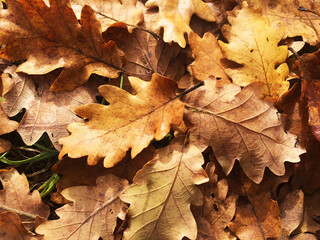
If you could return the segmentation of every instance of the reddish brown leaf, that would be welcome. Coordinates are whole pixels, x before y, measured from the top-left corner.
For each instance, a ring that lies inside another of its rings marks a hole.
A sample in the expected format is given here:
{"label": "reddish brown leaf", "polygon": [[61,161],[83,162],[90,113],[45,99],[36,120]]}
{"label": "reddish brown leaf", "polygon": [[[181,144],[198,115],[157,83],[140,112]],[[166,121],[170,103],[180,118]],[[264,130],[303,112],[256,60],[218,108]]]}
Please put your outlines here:
{"label": "reddish brown leaf", "polygon": [[[23,222],[25,221],[30,222],[34,221],[37,217],[46,219],[49,215],[49,207],[42,202],[39,192],[35,189],[31,194],[29,191],[29,184],[25,175],[21,175],[14,169],[9,170],[0,170],[0,179],[4,188],[0,192],[0,212],[8,211],[12,211],[18,214]],[[32,229],[34,227],[31,223],[25,225],[28,229]]]}
{"label": "reddish brown leaf", "polygon": [[[0,136],[7,133],[11,132],[17,129],[19,125],[19,123],[11,120],[10,121],[8,117],[5,113],[3,109],[2,103],[0,103]],[[11,143],[8,141],[4,139],[0,138],[0,153],[2,153],[8,151],[11,147]]]}
{"label": "reddish brown leaf", "polygon": [[7,68],[1,76],[2,80],[10,80],[13,84],[3,98],[4,111],[11,117],[16,115],[24,108],[26,112],[17,130],[21,136],[26,145],[33,145],[41,137],[43,133],[47,132],[49,137],[56,149],[62,149],[58,143],[58,139],[69,135],[67,129],[67,125],[74,121],[82,122],[82,119],[78,117],[74,111],[74,108],[86,104],[96,102],[96,96],[99,94],[97,88],[103,81],[95,79],[71,92],[67,92],[57,93],[49,91],[50,86],[53,82],[56,75],[48,74],[44,76],[30,76],[20,73],[16,73],[16,67],[12,66]]}
{"label": "reddish brown leaf", "polygon": [[24,228],[18,215],[12,212],[4,212],[0,214],[0,235],[1,239],[12,240],[38,240],[42,239],[42,236],[36,235],[28,231]]}
{"label": "reddish brown leaf", "polygon": [[30,74],[45,74],[58,68],[64,68],[50,89],[54,91],[72,90],[86,82],[92,73],[108,77],[117,77],[120,69],[125,61],[124,53],[118,49],[113,41],[105,43],[101,34],[101,26],[93,11],[89,6],[85,6],[82,10],[81,21],[80,25],[67,0],[50,0],[50,8],[41,0],[7,0],[8,9],[0,11],[1,31],[0,42],[6,46],[0,50],[0,56],[6,59],[15,60],[26,59],[27,61],[21,64],[16,70]]}
{"label": "reddish brown leaf", "polygon": [[68,126],[68,130],[72,133],[69,137],[61,138],[59,142],[63,147],[60,153],[60,158],[68,153],[69,157],[76,158],[88,155],[88,165],[95,165],[102,158],[104,158],[104,167],[112,167],[123,159],[127,151],[131,149],[132,159],[145,148],[147,147],[152,139],[160,140],[169,132],[172,125],[178,126],[182,121],[184,105],[179,99],[174,99],[177,85],[173,80],[155,74],[149,83],[134,77],[129,78],[133,88],[138,94],[132,95],[123,90],[113,86],[103,85],[98,88],[101,93],[110,104],[106,106],[98,104],[91,104],[78,107],[75,111],[78,115],[89,120],[84,123],[73,123]]}

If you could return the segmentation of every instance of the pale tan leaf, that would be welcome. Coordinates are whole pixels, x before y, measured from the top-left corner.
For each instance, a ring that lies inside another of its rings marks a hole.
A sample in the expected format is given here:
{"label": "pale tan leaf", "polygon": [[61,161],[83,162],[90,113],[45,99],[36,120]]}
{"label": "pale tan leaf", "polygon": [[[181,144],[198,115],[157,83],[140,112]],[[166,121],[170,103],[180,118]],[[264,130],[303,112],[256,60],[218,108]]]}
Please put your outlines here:
{"label": "pale tan leaf", "polygon": [[248,7],[247,3],[243,2],[241,10],[236,9],[234,12],[235,16],[229,16],[228,19],[231,25],[226,25],[221,29],[224,36],[229,43],[219,41],[222,51],[226,58],[240,65],[235,68],[229,68],[224,71],[231,77],[234,83],[240,86],[244,86],[256,81],[262,81],[264,85],[261,93],[261,97],[270,97],[268,98],[278,97],[288,90],[289,82],[285,81],[289,72],[288,67],[285,61],[288,53],[287,46],[277,46],[284,34],[284,29],[283,24],[277,29],[271,27],[268,18],[262,17],[261,10]]}
{"label": "pale tan leaf", "polygon": [[[0,103],[0,136],[11,132],[17,129],[20,123],[10,120],[6,114],[3,109],[2,103]],[[4,139],[0,138],[0,153],[2,153],[8,151],[11,147],[12,146],[10,142]]]}
{"label": "pale tan leaf", "polygon": [[56,149],[60,150],[62,148],[58,143],[58,139],[69,135],[66,126],[72,122],[82,122],[83,120],[76,115],[73,108],[86,104],[96,102],[96,96],[99,94],[97,88],[103,81],[97,79],[93,79],[88,83],[72,91],[57,93],[49,91],[50,86],[53,82],[56,75],[34,76],[30,76],[20,73],[16,73],[16,67],[12,66],[7,68],[1,76],[2,80],[8,79],[13,82],[12,88],[3,96],[4,111],[11,117],[15,116],[24,108],[26,112],[17,130],[25,144],[32,145],[41,137],[43,133],[47,132],[50,139]]}
{"label": "pale tan leaf", "polygon": [[[13,169],[9,170],[0,170],[0,179],[4,189],[0,191],[0,212],[10,211],[14,212],[19,215],[22,221],[34,221],[38,217],[46,219],[49,215],[50,211],[48,206],[42,202],[39,192],[35,189],[31,194],[29,191],[29,184],[25,175],[20,175],[17,170]],[[25,224],[26,229],[31,229],[34,227],[33,224]]]}
{"label": "pale tan leaf", "polygon": [[210,22],[215,21],[215,17],[211,12],[209,7],[205,3],[200,0],[164,0],[160,1],[152,0],[148,0],[145,5],[148,8],[159,7],[159,15],[157,20],[153,26],[153,30],[156,31],[160,30],[160,28],[164,28],[164,35],[163,37],[164,41],[169,43],[173,41],[176,42],[183,48],[186,46],[186,41],[184,37],[184,33],[189,33],[192,31],[189,25],[191,17],[195,14],[199,17],[205,20]]}
{"label": "pale tan leaf", "polygon": [[181,239],[185,236],[191,239],[196,239],[197,233],[196,223],[190,210],[190,204],[198,205],[202,205],[202,196],[201,192],[195,185],[208,181],[207,175],[201,166],[204,161],[201,153],[199,149],[193,145],[186,145],[183,137],[173,140],[169,146],[159,149],[158,155],[151,161],[144,166],[142,170],[138,172],[134,179],[134,184],[125,190],[120,197],[125,202],[130,203],[128,214],[129,227],[124,234],[125,239],[157,239],[162,240]]}
{"label": "pale tan leaf", "polygon": [[184,105],[179,99],[174,99],[177,85],[173,80],[154,74],[150,83],[131,76],[129,79],[133,88],[138,94],[132,95],[123,90],[113,86],[103,85],[98,88],[101,93],[110,104],[106,106],[99,104],[91,104],[82,106],[75,109],[75,112],[80,116],[89,120],[84,123],[73,123],[68,126],[68,130],[72,133],[69,137],[61,138],[59,142],[63,147],[60,153],[60,158],[68,153],[69,157],[76,158],[88,155],[88,165],[95,165],[100,159],[104,158],[104,167],[112,167],[122,160],[128,150],[131,149],[132,159],[140,152],[147,147],[152,139],[161,140],[170,130],[172,125],[178,126],[182,121]]}
{"label": "pale tan leaf", "polygon": [[249,85],[240,92],[240,88],[232,84],[226,84],[221,87],[216,87],[216,81],[205,81],[205,86],[200,88],[185,96],[183,100],[189,110],[186,114],[187,119],[194,125],[190,131],[190,141],[204,150],[208,145],[212,147],[216,158],[223,168],[226,174],[229,174],[233,167],[236,159],[239,161],[242,168],[250,179],[257,183],[261,181],[263,177],[265,167],[268,167],[271,171],[277,175],[281,175],[285,174],[284,161],[299,162],[299,155],[305,151],[300,148],[295,146],[296,141],[294,135],[290,134],[284,132],[281,117],[273,106],[273,101],[261,100],[259,97],[263,84],[257,82]]}
{"label": "pale tan leaf", "polygon": [[143,20],[143,13],[142,9],[137,7],[140,2],[136,0],[107,0],[109,1],[101,0],[71,0],[71,5],[76,14],[78,19],[82,18],[81,17],[81,11],[77,11],[86,5],[89,5],[94,11],[99,22],[100,22],[102,29],[102,33],[112,24],[119,22],[123,22],[128,24],[128,28],[129,32],[133,32],[132,31],[135,27],[131,25],[139,25]]}
{"label": "pale tan leaf", "polygon": [[36,232],[44,235],[44,240],[55,240],[59,239],[78,240],[98,240],[100,236],[103,240],[110,239],[114,239],[113,232],[117,222],[117,217],[121,210],[121,202],[119,198],[119,195],[128,184],[126,180],[118,178],[112,175],[104,175],[96,179],[96,186],[78,186],[65,189],[61,193],[64,197],[72,202],[56,210],[56,212],[60,219],[48,221],[37,227]]}

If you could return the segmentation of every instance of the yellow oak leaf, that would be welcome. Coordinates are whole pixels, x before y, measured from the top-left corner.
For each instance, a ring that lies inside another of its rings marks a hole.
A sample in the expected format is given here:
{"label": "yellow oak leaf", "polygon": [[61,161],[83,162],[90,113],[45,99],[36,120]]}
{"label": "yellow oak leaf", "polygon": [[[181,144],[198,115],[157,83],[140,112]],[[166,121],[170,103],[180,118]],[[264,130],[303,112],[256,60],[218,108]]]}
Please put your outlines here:
{"label": "yellow oak leaf", "polygon": [[174,99],[177,86],[176,82],[155,73],[149,83],[135,77],[129,77],[130,83],[137,94],[133,95],[115,86],[105,85],[99,87],[100,94],[111,104],[108,106],[97,104],[90,104],[79,107],[75,109],[76,114],[88,120],[86,123],[72,123],[67,127],[71,134],[69,137],[61,138],[59,142],[63,147],[60,153],[60,158],[68,153],[69,157],[76,158],[88,155],[88,165],[96,165],[99,159],[104,158],[104,167],[111,167],[122,160],[128,150],[131,149],[132,158],[148,146],[152,139],[161,140],[170,130],[172,124],[177,126],[182,122],[184,109],[184,104],[178,99]]}
{"label": "yellow oak leaf", "polygon": [[320,7],[320,0],[313,1],[307,0],[283,0],[278,2],[273,0],[247,0],[248,3],[254,6],[261,6],[263,15],[268,17],[270,21],[272,26],[276,26],[280,23],[283,23],[285,26],[285,37],[303,36],[304,40],[313,45],[319,43],[320,22],[320,18],[316,14],[309,12],[299,10],[299,6],[313,11],[319,11]]}
{"label": "yellow oak leaf", "polygon": [[160,28],[164,28],[164,41],[169,43],[173,41],[178,43],[183,49],[186,45],[186,41],[184,37],[184,33],[189,33],[192,31],[189,25],[192,15],[195,14],[199,17],[205,20],[210,22],[215,21],[215,17],[211,12],[209,7],[205,3],[200,0],[164,0],[160,1],[154,0],[148,0],[145,5],[148,8],[159,7],[159,14],[158,18],[154,24],[153,29],[155,31],[159,30]]}
{"label": "yellow oak leaf", "polygon": [[121,200],[130,203],[128,214],[129,227],[124,234],[125,239],[158,239],[160,240],[181,239],[185,236],[191,239],[196,239],[197,233],[197,229],[196,222],[190,209],[190,204],[201,206],[203,202],[201,191],[195,185],[207,182],[208,178],[204,170],[201,166],[204,162],[204,160],[200,150],[193,145],[186,144],[183,136],[173,140],[169,146],[160,149],[156,157],[148,163],[138,172],[133,180],[134,183],[120,195]]}
{"label": "yellow oak leaf", "polygon": [[256,9],[250,8],[246,2],[242,2],[242,10],[234,10],[235,16],[229,16],[228,19],[231,25],[225,25],[222,29],[222,33],[229,43],[219,41],[222,51],[227,58],[241,65],[235,68],[229,68],[224,71],[231,77],[234,83],[240,86],[245,86],[254,81],[261,81],[265,84],[261,93],[261,97],[277,98],[283,93],[287,91],[290,83],[285,80],[289,72],[287,64],[284,63],[287,57],[288,51],[286,46],[278,46],[279,41],[281,40],[284,34],[284,28],[282,24],[278,29],[270,27],[269,19],[262,16],[261,9]]}

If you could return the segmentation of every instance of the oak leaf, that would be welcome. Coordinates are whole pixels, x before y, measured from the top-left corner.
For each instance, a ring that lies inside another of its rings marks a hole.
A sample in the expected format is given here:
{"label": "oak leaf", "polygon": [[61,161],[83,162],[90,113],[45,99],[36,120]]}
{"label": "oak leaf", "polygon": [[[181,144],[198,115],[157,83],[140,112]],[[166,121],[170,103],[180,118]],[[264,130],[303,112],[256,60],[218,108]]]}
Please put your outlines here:
{"label": "oak leaf", "polygon": [[17,71],[29,74],[45,74],[59,68],[63,68],[62,72],[51,87],[51,90],[55,91],[72,90],[86,82],[92,73],[113,78],[118,76],[120,69],[125,62],[125,58],[123,52],[117,48],[114,42],[105,43],[101,34],[101,26],[93,11],[89,6],[85,6],[82,10],[81,21],[80,25],[67,0],[56,1],[50,0],[50,8],[41,0],[24,1],[12,0],[7,0],[8,9],[4,10],[0,10],[1,31],[0,42],[6,46],[0,50],[0,57],[11,60],[27,59],[18,67]]}
{"label": "oak leaf", "polygon": [[288,239],[288,238],[293,231],[297,228],[302,220],[303,214],[303,207],[304,195],[302,191],[303,190],[296,190],[287,194],[287,195],[279,207],[280,208],[281,228],[281,235],[279,239],[280,240]]}
{"label": "oak leaf", "polygon": [[[6,114],[3,109],[2,103],[0,103],[0,136],[4,134],[9,133],[17,129],[20,123],[10,120]],[[0,138],[0,153],[2,153],[8,151],[11,147],[12,146],[10,142],[4,139]]]}
{"label": "oak leaf", "polygon": [[50,86],[53,82],[56,74],[49,74],[42,76],[30,76],[20,73],[16,73],[16,66],[6,68],[1,76],[1,80],[8,80],[12,82],[11,88],[4,93],[3,100],[4,110],[11,118],[24,108],[26,112],[17,130],[25,144],[32,145],[41,137],[44,132],[47,132],[50,139],[56,149],[62,149],[58,143],[58,139],[69,135],[67,129],[67,125],[75,121],[79,122],[83,121],[74,113],[74,108],[89,103],[96,102],[96,96],[99,94],[97,88],[103,81],[95,79],[73,91],[57,93],[49,91]]}
{"label": "oak leaf", "polygon": [[284,28],[282,24],[278,29],[271,28],[268,18],[261,16],[261,9],[255,9],[248,7],[247,3],[243,1],[241,10],[235,10],[235,16],[229,16],[228,19],[231,25],[226,25],[221,29],[224,36],[229,43],[219,41],[222,51],[226,58],[241,65],[235,68],[229,68],[224,71],[231,77],[234,83],[240,86],[245,86],[255,81],[261,81],[265,84],[261,93],[261,97],[278,97],[283,93],[287,91],[290,83],[285,80],[290,70],[285,62],[288,52],[286,46],[277,46],[284,34]]}
{"label": "oak leaf", "polygon": [[238,160],[242,168],[250,179],[257,183],[261,181],[263,177],[265,167],[268,167],[271,171],[277,175],[281,175],[285,174],[284,161],[299,162],[299,155],[305,152],[300,148],[295,146],[296,141],[294,136],[284,132],[283,125],[271,100],[263,100],[259,99],[260,92],[263,84],[259,82],[252,83],[241,91],[239,87],[232,84],[226,84],[221,87],[216,87],[216,81],[210,80],[205,80],[205,86],[194,91],[185,96],[183,100],[189,110],[186,114],[186,119],[194,125],[190,130],[190,141],[204,150],[207,146],[211,146],[218,161],[227,175],[233,168],[236,159]]}
{"label": "oak leaf", "polygon": [[18,215],[13,212],[4,212],[0,214],[0,235],[1,237],[5,236],[5,239],[10,240],[38,240],[42,239],[42,236],[40,236],[36,235],[31,232],[28,231],[24,228]]}
{"label": "oak leaf", "polygon": [[[0,170],[0,179],[4,189],[0,191],[0,213],[7,211],[12,211],[19,215],[23,223],[24,222],[33,222],[36,218],[40,218],[45,219],[49,216],[50,211],[48,206],[42,202],[39,192],[35,190],[30,194],[29,185],[27,179],[25,175],[20,175],[17,170],[13,169],[9,170]],[[28,229],[33,229],[33,224],[27,223],[23,225]]]}
{"label": "oak leaf", "polygon": [[152,139],[160,140],[169,132],[172,125],[178,126],[182,121],[184,108],[184,104],[178,99],[174,99],[177,85],[173,80],[154,74],[150,82],[146,82],[134,77],[130,77],[129,79],[133,88],[138,94],[132,95],[123,90],[113,86],[104,85],[99,87],[100,92],[110,104],[108,107],[100,104],[89,104],[76,108],[75,111],[78,115],[88,120],[86,123],[73,123],[68,126],[68,130],[72,133],[69,137],[61,138],[58,142],[64,146],[59,154],[61,159],[67,152],[69,157],[76,158],[88,155],[88,165],[96,165],[100,158],[104,158],[104,167],[112,167],[122,160],[128,150],[131,149],[131,155],[133,159],[140,152],[147,147]]}
{"label": "oak leaf", "polygon": [[299,8],[300,7],[306,8],[310,10],[316,10],[320,9],[320,1],[298,0],[293,1],[289,0],[278,2],[271,0],[246,0],[251,4],[255,6],[261,6],[263,15],[269,18],[272,26],[276,26],[280,23],[285,25],[285,37],[303,36],[304,40],[313,45],[314,44],[319,43],[319,28],[320,20],[318,16],[310,12],[300,11]]}
{"label": "oak leaf", "polygon": [[139,25],[144,19],[143,14],[143,10],[137,6],[140,2],[136,0],[111,0],[107,1],[101,0],[71,0],[71,5],[77,16],[80,20],[80,11],[76,11],[88,4],[94,11],[98,20],[102,27],[102,32],[104,32],[108,27],[116,22],[123,22],[127,24],[129,32],[132,32],[134,25]]}
{"label": "oak leaf", "polygon": [[191,31],[188,38],[192,52],[195,56],[195,60],[192,64],[188,66],[188,70],[193,76],[199,80],[204,80],[211,76],[213,76],[223,82],[229,83],[230,81],[225,73],[225,69],[223,65],[220,61],[224,57],[216,39],[211,33],[207,33],[201,38]]}
{"label": "oak leaf", "polygon": [[259,185],[256,184],[244,177],[244,178],[239,180],[242,181],[242,189],[245,195],[248,199],[250,203],[243,203],[239,202],[237,206],[236,214],[235,218],[229,225],[230,230],[241,240],[254,239],[259,240],[263,240],[269,238],[274,238],[276,239],[280,236],[281,232],[280,215],[278,203],[271,198],[270,190],[270,182],[266,180]]}
{"label": "oak leaf", "polygon": [[167,44],[161,39],[157,40],[149,33],[135,28],[132,33],[129,33],[127,27],[123,24],[118,23],[107,29],[108,30],[102,34],[106,42],[111,40],[115,42],[120,49],[126,54],[127,62],[122,68],[131,76],[135,76],[141,79],[149,81],[154,73],[158,73],[159,74],[178,81],[183,75],[185,71],[185,67],[179,60],[180,48],[177,44]]}
{"label": "oak leaf", "polygon": [[160,149],[156,157],[148,163],[138,172],[133,181],[134,183],[121,194],[120,198],[125,202],[130,203],[128,214],[129,227],[124,233],[125,239],[181,239],[185,236],[191,239],[195,239],[197,235],[197,226],[190,209],[190,204],[198,205],[202,205],[202,194],[195,185],[204,183],[208,180],[205,172],[201,166],[204,162],[201,152],[198,148],[193,145],[188,145],[183,137],[181,137],[173,140],[169,146]]}
{"label": "oak leaf", "polygon": [[148,8],[159,7],[159,15],[157,20],[153,26],[153,30],[156,31],[160,30],[160,28],[164,28],[164,35],[163,37],[164,41],[169,43],[173,41],[176,42],[183,48],[186,46],[186,41],[184,37],[185,32],[188,34],[192,31],[189,25],[192,15],[195,14],[199,17],[205,20],[210,22],[215,21],[215,17],[211,12],[209,7],[205,3],[200,0],[164,0],[160,1],[152,0],[148,0],[145,5]]}
{"label": "oak leaf", "polygon": [[83,239],[98,240],[99,238],[106,239],[113,239],[113,232],[116,226],[117,221],[117,217],[121,210],[122,204],[119,198],[119,195],[128,184],[126,180],[118,178],[109,174],[97,178],[96,182],[97,186],[78,186],[65,189],[61,193],[64,197],[72,202],[56,210],[56,212],[60,219],[48,221],[42,224],[36,228],[36,232],[44,235],[44,240],[69,239]]}
{"label": "oak leaf", "polygon": [[234,237],[228,232],[226,228],[233,218],[236,208],[237,195],[233,193],[228,193],[228,184],[225,178],[219,181],[217,179],[217,175],[214,174],[215,167],[213,163],[209,162],[206,167],[206,171],[209,177],[209,182],[201,185],[199,187],[202,192],[204,196],[203,201],[203,206],[199,207],[194,207],[193,213],[197,222],[198,230],[198,234],[197,239],[199,240],[203,239],[222,240],[229,240]]}

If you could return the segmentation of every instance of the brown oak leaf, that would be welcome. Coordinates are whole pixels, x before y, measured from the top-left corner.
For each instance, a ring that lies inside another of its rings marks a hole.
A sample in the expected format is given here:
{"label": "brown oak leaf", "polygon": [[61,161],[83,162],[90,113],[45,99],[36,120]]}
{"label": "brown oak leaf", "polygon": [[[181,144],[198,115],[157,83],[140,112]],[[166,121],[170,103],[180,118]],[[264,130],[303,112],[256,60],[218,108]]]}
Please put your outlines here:
{"label": "brown oak leaf", "polygon": [[92,9],[88,6],[83,7],[81,15],[81,21],[79,23],[67,0],[49,0],[50,8],[41,0],[7,0],[8,9],[0,10],[1,31],[0,42],[6,46],[0,50],[0,57],[11,60],[27,59],[18,67],[17,71],[29,74],[45,74],[59,68],[63,68],[62,72],[52,85],[51,90],[55,91],[72,90],[86,82],[92,73],[104,76],[114,78],[118,76],[120,69],[125,62],[125,58],[123,52],[116,47],[115,43],[111,41],[107,43],[103,40],[101,32],[101,26]]}
{"label": "brown oak leaf", "polygon": [[57,93],[49,91],[50,86],[53,82],[56,74],[49,74],[42,76],[30,76],[20,73],[16,73],[16,66],[6,68],[1,76],[1,80],[7,80],[12,82],[11,88],[4,93],[3,99],[4,111],[11,117],[15,116],[22,108],[26,109],[26,113],[21,121],[17,131],[21,136],[26,145],[33,145],[41,136],[46,131],[55,148],[60,150],[62,148],[58,143],[58,139],[69,135],[67,129],[67,125],[75,121],[80,122],[83,120],[74,113],[74,108],[86,104],[96,102],[96,96],[99,94],[97,88],[103,81],[96,79],[91,80],[89,85],[88,83],[72,91]]}
{"label": "brown oak leaf", "polygon": [[200,0],[164,0],[160,1],[152,0],[148,0],[145,5],[148,8],[159,7],[159,14],[157,20],[153,25],[153,30],[156,31],[160,30],[160,28],[164,28],[164,34],[163,38],[165,42],[171,43],[172,41],[177,42],[183,49],[186,45],[186,41],[184,37],[184,33],[189,33],[192,31],[189,25],[192,15],[195,14],[199,17],[205,20],[210,22],[215,21],[215,17],[211,12],[209,7],[205,3]]}
{"label": "brown oak leaf", "polygon": [[160,149],[156,157],[145,165],[142,170],[138,172],[133,181],[134,183],[121,194],[120,198],[124,201],[131,204],[128,210],[129,227],[124,233],[125,239],[181,239],[185,236],[191,239],[195,239],[197,234],[197,226],[190,209],[190,204],[198,205],[202,205],[202,196],[201,192],[195,185],[208,181],[207,175],[201,166],[204,162],[204,160],[200,150],[193,145],[188,145],[183,136],[173,140],[169,146]]}
{"label": "brown oak leaf", "polygon": [[112,167],[123,159],[127,151],[131,149],[132,159],[145,148],[147,147],[152,139],[160,140],[169,132],[172,125],[178,126],[182,122],[184,105],[179,99],[175,99],[175,91],[177,87],[177,82],[154,73],[150,83],[134,77],[130,77],[129,79],[133,88],[138,94],[133,95],[117,87],[105,85],[99,87],[100,92],[110,104],[108,107],[100,104],[89,104],[76,108],[75,111],[78,115],[88,120],[86,123],[73,123],[68,126],[68,130],[72,133],[69,137],[61,138],[59,142],[63,147],[60,153],[60,158],[68,153],[69,157],[76,158],[88,155],[88,165],[96,165],[100,158],[104,158],[104,167]]}
{"label": "brown oak leaf", "polygon": [[154,73],[158,73],[159,74],[178,81],[183,75],[185,71],[184,65],[179,61],[180,47],[176,44],[167,44],[162,39],[158,40],[156,39],[150,34],[135,28],[132,33],[128,32],[127,28],[124,24],[118,23],[110,27],[107,31],[103,33],[103,37],[107,41],[113,40],[117,45],[126,55],[128,61],[123,67],[127,74],[138,77],[141,79],[149,81]]}
{"label": "brown oak leaf", "polygon": [[235,213],[236,209],[236,205],[237,195],[233,193],[228,193],[228,184],[225,178],[217,182],[217,175],[214,174],[215,167],[213,163],[209,162],[206,167],[206,171],[209,177],[209,182],[201,185],[199,187],[202,192],[204,196],[203,201],[203,206],[193,208],[193,213],[197,222],[198,228],[198,233],[197,240],[204,240],[208,239],[213,240],[231,240],[232,237],[230,233],[226,228],[231,221]]}
{"label": "brown oak leaf", "polygon": [[71,202],[56,210],[56,212],[60,219],[47,221],[36,228],[36,233],[45,235],[43,240],[72,239],[83,239],[98,240],[99,238],[106,239],[113,239],[113,233],[117,223],[117,218],[122,208],[122,203],[118,195],[123,191],[128,184],[126,180],[118,178],[109,174],[97,178],[96,182],[96,186],[81,186],[71,187],[64,190],[60,193]]}
{"label": "brown oak leaf", "polygon": [[13,169],[9,170],[0,170],[0,179],[4,189],[0,191],[0,213],[7,211],[11,211],[19,215],[22,221],[27,223],[23,225],[28,229],[34,229],[34,225],[32,222],[37,218],[47,219],[49,215],[50,211],[48,206],[42,202],[39,192],[35,189],[31,194],[29,191],[29,184],[25,175],[20,175],[17,170]]}
{"label": "brown oak leaf", "polygon": [[259,82],[252,83],[241,91],[239,87],[232,84],[226,84],[221,87],[216,87],[216,81],[210,80],[205,80],[205,86],[200,88],[185,96],[183,100],[189,110],[186,114],[186,119],[194,125],[190,131],[190,141],[202,149],[211,146],[218,161],[223,168],[226,174],[229,174],[233,167],[236,159],[238,160],[242,168],[250,179],[257,183],[261,181],[263,177],[265,167],[268,167],[271,171],[277,175],[282,175],[285,173],[284,162],[300,162],[299,155],[305,151],[300,148],[295,146],[296,140],[294,135],[284,132],[282,121],[277,114],[277,110],[273,106],[273,102],[269,100],[261,100],[259,97],[263,84]]}
{"label": "brown oak leaf", "polygon": [[256,81],[262,81],[264,85],[261,93],[261,97],[276,98],[288,90],[289,86],[289,82],[285,81],[289,71],[287,64],[285,62],[288,53],[287,46],[277,46],[284,34],[284,29],[283,24],[277,29],[271,27],[268,18],[261,16],[261,9],[256,9],[248,7],[247,3],[243,1],[241,10],[237,9],[234,12],[235,16],[231,15],[228,18],[231,25],[226,25],[221,29],[224,36],[229,43],[219,41],[222,51],[226,58],[240,65],[233,68],[229,68],[224,71],[231,77],[234,83],[240,86],[244,86]]}
{"label": "brown oak leaf", "polygon": [[260,185],[254,183],[244,176],[243,178],[237,181],[241,180],[242,190],[244,194],[248,199],[250,203],[243,201],[238,201],[235,219],[229,224],[230,230],[241,240],[253,239],[258,240],[263,240],[269,238],[274,238],[276,239],[280,236],[281,232],[280,215],[278,203],[271,198],[270,190],[270,183],[268,180],[264,180]]}
{"label": "brown oak leaf", "polygon": [[21,222],[21,220],[18,215],[13,212],[4,212],[0,214],[0,236],[2,239],[13,240],[38,240],[42,239],[42,236],[36,235],[31,232],[27,231],[24,227]]}

